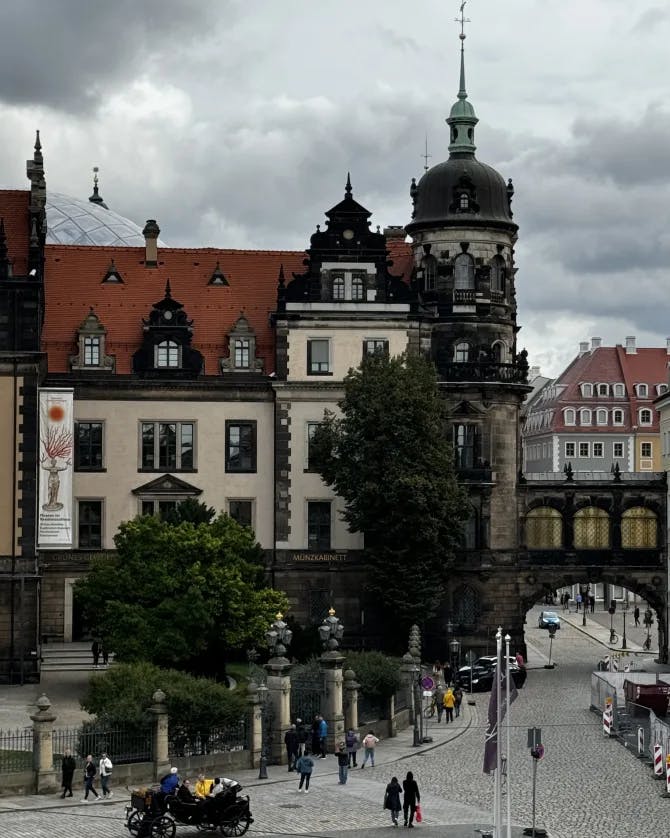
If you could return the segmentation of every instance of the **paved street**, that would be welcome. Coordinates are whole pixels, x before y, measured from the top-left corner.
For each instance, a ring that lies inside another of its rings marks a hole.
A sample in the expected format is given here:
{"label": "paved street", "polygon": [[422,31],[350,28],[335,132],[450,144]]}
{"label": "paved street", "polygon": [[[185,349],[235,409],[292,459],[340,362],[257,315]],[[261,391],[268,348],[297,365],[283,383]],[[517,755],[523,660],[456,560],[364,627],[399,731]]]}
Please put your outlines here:
{"label": "paved street", "polygon": [[[553,838],[574,838],[578,836],[639,838],[667,834],[664,825],[670,815],[670,800],[662,799],[663,784],[654,779],[649,769],[613,740],[604,739],[600,719],[590,712],[590,672],[607,649],[582,631],[581,617],[570,616],[554,640],[552,657],[558,666],[552,670],[544,669],[549,649],[548,632],[536,629],[538,609],[528,614],[529,678],[511,711],[511,777],[513,818],[518,825],[531,824],[531,760],[526,747],[527,727],[540,726],[547,755],[538,765],[537,818]],[[363,834],[370,838],[390,832],[388,813],[382,810],[383,788],[393,774],[402,779],[412,769],[421,789],[425,821],[419,828],[426,836],[475,837],[475,826],[489,826],[493,781],[482,773],[483,737],[489,694],[475,694],[475,702],[454,725],[433,728],[434,743],[418,754],[411,748],[411,731],[379,746],[376,769],[351,771],[348,785],[339,787],[334,757],[318,762],[310,795],[297,794],[295,776],[278,767],[269,768],[270,782],[258,783],[255,772],[245,772],[240,778],[251,797],[255,821],[249,835],[303,835],[348,837]],[[15,837],[51,836],[58,838],[92,834],[99,838],[123,835],[124,803],[58,805],[50,798],[0,799],[0,833]],[[178,827],[177,834],[189,838],[197,833],[186,827]],[[630,639],[634,649],[644,639],[644,633]],[[30,808],[10,811],[4,807],[28,804]],[[593,621],[587,614],[587,632]]]}

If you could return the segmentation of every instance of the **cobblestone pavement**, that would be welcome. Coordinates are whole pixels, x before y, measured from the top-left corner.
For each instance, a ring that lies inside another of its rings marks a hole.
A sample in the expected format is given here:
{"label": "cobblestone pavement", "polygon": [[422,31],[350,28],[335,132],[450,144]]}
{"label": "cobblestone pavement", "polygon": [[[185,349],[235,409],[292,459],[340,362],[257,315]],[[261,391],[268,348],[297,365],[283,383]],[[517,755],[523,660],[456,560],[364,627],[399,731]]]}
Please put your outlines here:
{"label": "cobblestone pavement", "polygon": [[[669,834],[670,800],[662,799],[663,784],[654,779],[650,770],[615,741],[604,738],[600,719],[590,711],[590,673],[604,653],[603,645],[566,620],[553,643],[552,659],[558,664],[554,670],[544,669],[549,650],[548,633],[536,628],[539,608],[528,614],[529,677],[510,713],[511,754],[510,767],[513,820],[519,825],[530,825],[532,809],[532,761],[526,747],[527,727],[541,727],[546,756],[537,766],[537,822],[547,828],[551,838],[574,838],[578,836],[648,838]],[[419,828],[427,836],[476,837],[475,828],[491,825],[492,779],[482,774],[483,740],[489,694],[475,694],[473,704],[464,706],[462,717],[454,725],[433,727],[434,744],[418,753],[411,748],[411,731],[379,745],[376,769],[351,770],[347,785],[339,787],[334,757],[318,762],[310,795],[297,794],[295,777],[277,766],[269,770],[271,782],[259,783],[250,771],[240,778],[250,794],[255,821],[249,836],[281,836],[296,835],[347,838],[363,834],[368,838],[389,834],[388,813],[381,810],[384,786],[394,774],[401,779],[412,769],[421,787],[425,821]],[[0,798],[0,834],[18,838],[69,838],[86,834],[101,838],[125,835],[123,800],[94,804],[55,805],[56,800],[33,797],[19,801]],[[180,825],[176,837],[192,838],[197,832]]]}

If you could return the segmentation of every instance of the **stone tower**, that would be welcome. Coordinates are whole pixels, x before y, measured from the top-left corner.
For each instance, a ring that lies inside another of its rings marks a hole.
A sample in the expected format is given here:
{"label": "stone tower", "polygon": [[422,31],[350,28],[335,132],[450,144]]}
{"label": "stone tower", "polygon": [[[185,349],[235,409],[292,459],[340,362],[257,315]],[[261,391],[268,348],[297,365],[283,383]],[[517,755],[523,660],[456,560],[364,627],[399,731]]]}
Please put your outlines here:
{"label": "stone tower", "polygon": [[430,350],[448,406],[456,466],[460,481],[468,487],[472,510],[442,618],[452,624],[452,631],[476,645],[487,626],[519,624],[519,614],[505,613],[516,599],[516,584],[511,575],[505,589],[497,570],[514,565],[518,548],[518,533],[515,496],[520,463],[519,408],[528,389],[526,353],[517,351],[514,250],[518,227],[514,222],[511,207],[513,188],[498,172],[475,157],[475,130],[478,120],[465,88],[464,35],[461,31],[460,80],[458,96],[447,120],[450,131],[449,158],[427,170],[417,184],[413,179],[410,191],[415,211],[406,229],[413,239],[414,283],[430,325]]}

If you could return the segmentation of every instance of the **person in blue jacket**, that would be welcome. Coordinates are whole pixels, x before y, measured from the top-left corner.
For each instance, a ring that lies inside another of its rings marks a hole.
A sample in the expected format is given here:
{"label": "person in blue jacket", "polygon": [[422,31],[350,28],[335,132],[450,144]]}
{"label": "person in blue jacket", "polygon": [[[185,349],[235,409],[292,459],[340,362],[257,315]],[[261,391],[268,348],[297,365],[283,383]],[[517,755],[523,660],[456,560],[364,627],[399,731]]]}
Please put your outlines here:
{"label": "person in blue jacket", "polygon": [[320,717],[319,728],[320,756],[321,760],[326,758],[326,751],[328,728],[326,720],[322,717]]}
{"label": "person in blue jacket", "polygon": [[173,766],[168,774],[161,778],[160,783],[160,791],[166,794],[174,791],[179,786],[180,782],[178,775],[178,769]]}

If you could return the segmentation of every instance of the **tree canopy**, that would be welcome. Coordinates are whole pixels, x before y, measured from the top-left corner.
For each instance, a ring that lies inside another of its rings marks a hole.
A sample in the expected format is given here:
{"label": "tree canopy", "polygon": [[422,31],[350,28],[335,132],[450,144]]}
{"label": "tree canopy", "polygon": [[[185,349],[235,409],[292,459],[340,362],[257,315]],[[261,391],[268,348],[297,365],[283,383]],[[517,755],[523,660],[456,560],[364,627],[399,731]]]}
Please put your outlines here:
{"label": "tree canopy", "polygon": [[201,673],[223,673],[226,651],[261,642],[277,611],[286,609],[286,596],[265,585],[262,551],[251,531],[224,514],[211,523],[187,520],[174,524],[154,516],[142,516],[121,525],[115,539],[117,554],[95,558],[88,575],[76,584],[76,595],[87,623],[104,641],[120,661],[149,661],[161,666],[174,666]]}
{"label": "tree canopy", "polygon": [[459,488],[454,474],[452,445],[447,436],[445,405],[439,391],[434,366],[420,356],[407,355],[391,358],[378,353],[364,360],[359,369],[351,370],[344,381],[345,395],[339,405],[341,416],[326,411],[323,424],[317,429],[310,452],[310,462],[345,501],[343,516],[351,531],[363,532],[370,587],[383,605],[392,610],[403,632],[412,622],[421,622],[433,616],[443,597],[449,565],[462,534],[462,523],[471,514],[466,494]]}

